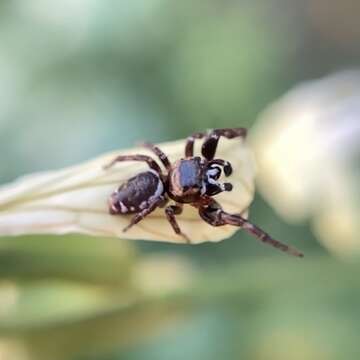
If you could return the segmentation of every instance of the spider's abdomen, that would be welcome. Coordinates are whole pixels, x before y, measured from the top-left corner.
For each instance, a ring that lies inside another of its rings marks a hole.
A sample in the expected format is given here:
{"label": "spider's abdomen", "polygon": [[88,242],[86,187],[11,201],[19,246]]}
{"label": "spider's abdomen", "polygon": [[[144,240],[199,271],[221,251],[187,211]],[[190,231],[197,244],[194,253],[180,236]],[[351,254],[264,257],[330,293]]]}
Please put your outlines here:
{"label": "spider's abdomen", "polygon": [[138,212],[148,207],[149,203],[156,198],[157,198],[164,193],[164,186],[161,180],[155,171],[149,170],[150,171],[143,172],[131,178],[119,187],[118,190],[113,193],[110,198],[110,212],[113,214],[129,214]]}

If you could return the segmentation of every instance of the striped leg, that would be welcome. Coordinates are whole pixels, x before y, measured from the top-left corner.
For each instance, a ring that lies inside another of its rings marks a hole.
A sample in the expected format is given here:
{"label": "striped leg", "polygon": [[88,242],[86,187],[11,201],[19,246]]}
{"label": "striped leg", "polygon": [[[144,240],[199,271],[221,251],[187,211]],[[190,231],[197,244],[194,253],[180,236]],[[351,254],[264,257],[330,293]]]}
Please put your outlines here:
{"label": "striped leg", "polygon": [[226,213],[216,201],[212,199],[212,201],[209,205],[201,206],[199,210],[199,214],[203,220],[213,226],[231,225],[240,227],[256,238],[263,242],[268,244],[282,251],[294,256],[299,257],[303,257],[303,254],[297,250],[272,238],[271,236],[261,229],[239,215],[234,215]]}
{"label": "striped leg", "polygon": [[131,228],[132,226],[136,224],[142,220],[148,215],[152,212],[164,201],[164,197],[162,196],[160,196],[151,203],[150,202],[149,207],[144,209],[140,212],[134,215],[129,224],[123,230],[123,232],[125,232]]}
{"label": "striped leg", "polygon": [[170,162],[168,158],[162,150],[153,144],[151,143],[144,143],[140,145],[152,151],[160,160],[163,164],[167,170],[170,170],[171,165]]}
{"label": "striped leg", "polygon": [[210,132],[206,137],[202,146],[202,155],[208,160],[212,160],[216,153],[218,142],[221,136],[227,139],[232,139],[238,137],[246,138],[247,133],[247,129],[243,128],[230,128],[228,129],[215,129]]}
{"label": "striped leg", "polygon": [[183,233],[182,233],[180,228],[176,220],[175,214],[176,215],[182,214],[183,208],[182,204],[178,204],[176,205],[169,206],[165,208],[165,212],[167,219],[172,227],[175,233],[183,237],[186,241],[190,243],[190,241],[188,237]]}
{"label": "striped leg", "polygon": [[204,138],[207,134],[206,132],[198,132],[200,133],[195,133],[188,137],[186,142],[185,149],[185,157],[193,157],[194,153],[194,143],[196,139],[200,139]]}
{"label": "striped leg", "polygon": [[108,164],[103,167],[105,170],[111,168],[116,162],[133,161],[139,161],[146,162],[150,168],[154,170],[161,175],[163,173],[162,172],[159,166],[156,162],[155,160],[148,156],[144,155],[136,154],[138,155],[121,155],[117,157]]}

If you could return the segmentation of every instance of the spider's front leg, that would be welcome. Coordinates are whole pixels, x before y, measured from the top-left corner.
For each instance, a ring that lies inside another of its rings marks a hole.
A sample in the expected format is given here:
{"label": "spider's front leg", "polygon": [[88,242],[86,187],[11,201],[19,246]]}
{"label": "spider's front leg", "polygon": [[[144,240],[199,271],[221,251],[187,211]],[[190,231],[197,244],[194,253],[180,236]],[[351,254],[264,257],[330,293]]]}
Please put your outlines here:
{"label": "spider's front leg", "polygon": [[194,155],[194,143],[196,139],[200,139],[204,138],[207,134],[206,132],[197,132],[199,133],[194,133],[191,135],[186,139],[185,152],[185,156],[188,157],[193,157]]}
{"label": "spider's front leg", "polygon": [[202,146],[202,155],[208,160],[213,160],[217,149],[218,142],[221,136],[227,139],[232,139],[238,137],[245,138],[247,134],[247,129],[243,128],[225,128],[223,129],[215,129],[208,132],[201,132],[195,133],[188,137],[186,142],[185,151],[185,157],[192,157],[194,152],[194,143],[196,139],[201,139],[205,138],[204,142]]}
{"label": "spider's front leg", "polygon": [[227,139],[231,139],[239,137],[246,138],[247,133],[247,129],[243,128],[228,128],[224,129],[215,129],[210,132],[206,137],[202,146],[201,152],[204,157],[208,160],[214,159],[220,137],[224,137]]}
{"label": "spider's front leg", "polygon": [[207,199],[205,203],[199,207],[199,214],[203,220],[213,226],[231,225],[240,227],[256,238],[263,242],[268,244],[282,251],[294,256],[299,257],[303,257],[303,254],[294,248],[282,243],[277,240],[273,239],[270,235],[258,227],[239,215],[226,213],[222,208],[215,200],[211,199]]}

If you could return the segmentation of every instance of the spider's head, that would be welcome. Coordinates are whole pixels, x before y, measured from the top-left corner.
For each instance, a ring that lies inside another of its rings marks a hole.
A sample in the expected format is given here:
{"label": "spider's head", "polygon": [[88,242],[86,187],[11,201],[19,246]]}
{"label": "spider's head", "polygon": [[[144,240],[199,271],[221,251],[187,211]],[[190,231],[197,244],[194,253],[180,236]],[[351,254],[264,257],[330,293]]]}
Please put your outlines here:
{"label": "spider's head", "polygon": [[171,194],[181,202],[192,202],[200,196],[201,192],[203,175],[204,171],[202,162],[200,157],[195,157],[188,159],[182,159],[175,162],[169,175],[169,190]]}
{"label": "spider's head", "polygon": [[220,165],[216,161],[209,163],[202,161],[200,157],[194,157],[192,158],[182,159],[175,162],[169,174],[169,192],[176,201],[187,203],[193,202],[199,199],[200,196],[205,195],[211,196],[223,191],[229,191],[232,189],[232,185],[228,183],[220,184],[218,181],[223,169],[225,176],[229,176],[232,170],[230,164],[226,162],[222,162]]}

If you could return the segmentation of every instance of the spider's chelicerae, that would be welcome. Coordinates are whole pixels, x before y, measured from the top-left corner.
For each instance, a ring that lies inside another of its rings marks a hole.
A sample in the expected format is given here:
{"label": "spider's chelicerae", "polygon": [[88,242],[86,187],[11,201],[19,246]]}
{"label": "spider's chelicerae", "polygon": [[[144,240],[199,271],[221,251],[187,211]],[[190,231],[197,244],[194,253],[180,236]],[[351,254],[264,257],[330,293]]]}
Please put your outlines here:
{"label": "spider's chelicerae", "polygon": [[[197,208],[200,216],[204,221],[213,226],[220,226],[228,224],[242,228],[260,240],[294,256],[303,257],[302,253],[293,248],[274,239],[267,233],[238,214],[230,214],[224,211],[221,206],[213,197],[221,192],[232,190],[232,184],[227,182],[222,183],[218,181],[222,173],[227,177],[232,174],[232,165],[224,159],[215,158],[216,150],[220,136],[228,139],[239,138],[245,138],[248,131],[244,128],[231,128],[227,129],[216,129],[209,132],[196,133],[188,137],[185,147],[185,157],[171,163],[166,155],[155,145],[148,143],[143,145],[152,151],[159,159],[166,168],[167,174],[163,173],[159,165],[152,157],[144,155],[120,155],[104,168],[112,167],[116,162],[129,161],[140,161],[148,163],[149,170],[139,173],[120,186],[109,198],[109,210],[111,215],[122,214],[134,214],[129,224],[124,230],[125,231],[143,219],[158,207],[165,207],[165,212],[167,219],[175,232],[190,242],[189,238],[182,233],[175,216],[181,214],[184,204],[188,204]],[[204,139],[201,151],[202,157],[194,156],[194,145],[195,139]],[[175,201],[174,205],[166,206],[169,199]]]}

